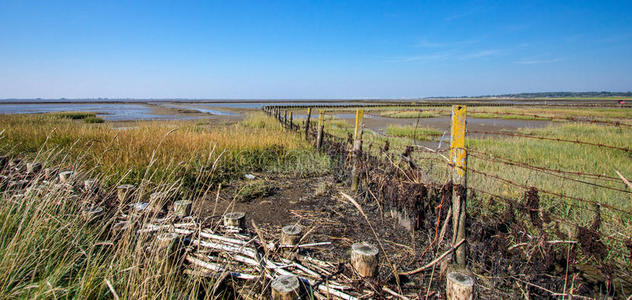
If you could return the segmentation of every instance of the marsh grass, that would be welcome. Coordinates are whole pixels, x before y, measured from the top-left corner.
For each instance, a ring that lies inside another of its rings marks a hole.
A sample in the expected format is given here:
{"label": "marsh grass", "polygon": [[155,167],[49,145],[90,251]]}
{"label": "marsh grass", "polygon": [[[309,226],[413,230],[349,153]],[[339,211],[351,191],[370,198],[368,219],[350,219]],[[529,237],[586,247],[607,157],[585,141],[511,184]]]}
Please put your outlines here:
{"label": "marsh grass", "polygon": [[68,157],[83,158],[76,161],[65,160],[61,163],[92,170],[104,175],[110,183],[123,179],[127,183],[139,183],[148,170],[154,174],[154,178],[160,179],[174,172],[185,179],[185,185],[192,186],[195,178],[207,171],[211,163],[218,160],[218,167],[209,183],[221,182],[241,173],[251,171],[268,171],[300,176],[326,172],[329,161],[326,155],[315,153],[309,144],[297,134],[284,131],[273,119],[257,112],[241,123],[219,127],[213,127],[191,121],[134,122],[132,128],[118,129],[112,123],[94,124],[75,123],[72,119],[59,118],[55,115],[7,115],[0,117],[0,128],[4,130],[0,152],[30,158],[38,153],[54,150],[64,154],[53,159]]}
{"label": "marsh grass", "polygon": [[[561,121],[566,118],[586,118],[605,121],[624,121],[632,118],[632,110],[628,108],[587,108],[565,107],[512,106],[508,107],[485,106],[472,106],[468,108],[468,117],[474,118],[495,119],[520,120],[554,120],[558,119]],[[410,109],[402,108],[373,108],[370,110],[384,117],[399,118],[429,118],[444,117],[452,115],[450,107],[426,107],[424,108],[412,107]]]}
{"label": "marsh grass", "polygon": [[[606,180],[565,173],[565,177],[624,190],[618,191],[602,188],[534,170],[495,162],[469,155],[467,165],[472,171],[468,172],[468,186],[502,197],[524,202],[525,188],[474,172],[482,172],[503,178],[524,186],[538,188],[541,208],[552,215],[582,226],[590,226],[595,218],[595,208],[594,201],[628,211],[632,211],[632,194],[621,180]],[[632,154],[625,151],[571,143],[541,140],[519,137],[501,137],[470,138],[466,139],[466,146],[474,154],[505,158],[535,166],[577,172],[606,175],[616,177],[615,169],[632,178]],[[533,135],[598,143],[621,147],[632,145],[632,131],[619,127],[580,123],[563,123],[544,128],[519,130],[520,133]],[[614,239],[602,238],[609,248],[608,258],[628,266],[632,264],[623,242],[632,236],[632,220],[628,214],[602,206],[600,210],[602,223],[601,228],[602,233]],[[419,152],[414,155],[415,160],[432,179],[441,182],[449,179],[450,168],[444,159],[435,154]],[[502,214],[506,208],[506,203],[500,199],[491,203],[489,194],[477,194],[468,205],[473,215],[491,216]],[[563,222],[561,226],[574,232],[575,228]],[[564,197],[553,195],[545,192],[561,193]],[[587,201],[576,200],[568,197],[582,198]]]}
{"label": "marsh grass", "polygon": [[60,112],[50,113],[47,115],[51,115],[60,118],[70,119],[77,120],[79,119],[94,118],[96,117],[96,113],[90,112],[84,112],[78,111],[72,112]]}
{"label": "marsh grass", "polygon": [[244,182],[244,183],[238,191],[234,197],[237,201],[242,202],[247,202],[259,198],[268,196],[272,194],[276,189],[272,184],[267,182],[263,179],[255,179],[253,180]]}
{"label": "marsh grass", "polygon": [[83,119],[85,123],[104,123],[104,119],[103,118],[95,117],[87,117]]}

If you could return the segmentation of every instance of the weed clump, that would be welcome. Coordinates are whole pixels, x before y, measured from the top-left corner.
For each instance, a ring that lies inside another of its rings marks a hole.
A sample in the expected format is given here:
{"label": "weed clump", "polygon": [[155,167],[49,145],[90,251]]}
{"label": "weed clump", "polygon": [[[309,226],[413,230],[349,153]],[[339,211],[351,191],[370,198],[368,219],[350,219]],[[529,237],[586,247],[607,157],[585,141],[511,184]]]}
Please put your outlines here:
{"label": "weed clump", "polygon": [[95,117],[87,117],[83,119],[85,123],[89,123],[87,124],[94,123],[104,123],[104,119],[103,118]]}
{"label": "weed clump", "polygon": [[248,202],[252,200],[269,196],[273,194],[276,188],[264,180],[262,179],[254,179],[256,180],[249,181],[243,186],[241,188],[235,196],[236,200],[240,202]]}
{"label": "weed clump", "polygon": [[62,119],[66,119],[77,120],[91,118],[96,118],[96,113],[90,112],[55,112],[57,113],[52,113],[50,114],[54,116]]}

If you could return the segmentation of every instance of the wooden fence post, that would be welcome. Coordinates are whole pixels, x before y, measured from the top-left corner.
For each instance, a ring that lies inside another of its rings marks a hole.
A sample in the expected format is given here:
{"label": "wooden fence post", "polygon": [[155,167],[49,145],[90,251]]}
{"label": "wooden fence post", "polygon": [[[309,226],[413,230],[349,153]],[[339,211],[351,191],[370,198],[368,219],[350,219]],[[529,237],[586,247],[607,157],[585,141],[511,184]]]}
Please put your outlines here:
{"label": "wooden fence post", "polygon": [[283,121],[283,125],[286,129],[287,127],[287,110],[285,110],[284,113]]}
{"label": "wooden fence post", "polygon": [[311,107],[307,109],[306,121],[305,128],[305,139],[308,140],[309,138],[309,129],[310,125],[311,111]]}
{"label": "wooden fence post", "polygon": [[317,150],[321,151],[323,138],[324,132],[324,111],[322,110],[320,110],[319,121],[319,125],[317,135],[317,143],[316,141],[317,146]]}
{"label": "wooden fence post", "polygon": [[290,112],[289,125],[290,130],[294,129],[293,128],[293,112]]}
{"label": "wooden fence post", "polygon": [[362,131],[361,127],[362,123],[363,111],[362,109],[357,109],[356,112],[355,125],[353,146],[352,150],[353,154],[352,181],[351,189],[355,192],[357,191],[359,184],[359,166],[361,158],[362,152]]}
{"label": "wooden fence post", "polygon": [[[466,203],[467,185],[467,174],[466,170],[467,162],[467,156],[465,148],[466,118],[466,106],[462,105],[452,105],[452,112],[451,138],[450,149],[450,158],[452,165],[452,177],[454,185],[454,189],[452,194],[453,210],[453,237],[452,241],[453,245],[465,238]],[[456,247],[455,254],[456,264],[461,267],[465,266],[465,242]]]}

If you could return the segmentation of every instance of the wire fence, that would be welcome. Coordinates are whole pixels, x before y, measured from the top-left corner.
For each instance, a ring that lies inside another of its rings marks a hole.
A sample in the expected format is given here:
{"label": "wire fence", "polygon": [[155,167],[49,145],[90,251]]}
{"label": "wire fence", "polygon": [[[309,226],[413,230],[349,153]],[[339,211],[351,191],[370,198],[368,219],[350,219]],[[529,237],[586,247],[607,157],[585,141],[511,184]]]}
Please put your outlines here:
{"label": "wire fence", "polygon": [[[385,141],[375,147],[372,143],[358,150],[351,135],[346,138],[326,132],[322,123],[295,124],[282,113],[286,107],[267,106],[263,110],[278,119],[286,128],[304,132],[309,140],[322,141],[321,150],[329,154],[335,163],[334,170],[336,180],[347,183],[353,175],[351,169],[360,169],[361,184],[357,194],[367,199],[375,200],[386,213],[410,229],[429,232],[430,244],[419,256],[420,263],[429,249],[456,243],[455,237],[443,244],[445,237],[455,233],[448,225],[457,223],[454,217],[449,223],[454,201],[467,201],[478,205],[467,208],[476,212],[468,215],[469,221],[465,223],[469,250],[468,263],[503,268],[483,245],[491,243],[506,243],[492,252],[508,261],[518,252],[520,265],[510,265],[515,269],[503,271],[509,274],[532,271],[544,272],[537,263],[548,263],[562,257],[566,260],[566,273],[572,260],[577,266],[582,265],[576,257],[581,253],[588,263],[602,271],[596,280],[599,288],[605,288],[608,295],[632,290],[632,281],[620,279],[632,275],[632,210],[625,206],[576,195],[579,186],[590,188],[594,194],[619,195],[617,199],[632,199],[632,187],[628,187],[621,178],[604,174],[538,165],[470,147],[463,148],[468,158],[467,166],[455,166],[452,148],[431,148],[415,144],[392,149],[389,136],[381,136]],[[612,144],[515,132],[470,130],[467,134],[536,140],[551,143],[571,144],[631,154],[632,148]],[[535,177],[550,176],[559,181],[559,188],[554,190],[528,182],[519,182],[512,177],[510,172],[492,172],[496,170],[521,169]],[[542,275],[530,278],[549,290],[561,290],[561,282]],[[458,168],[465,172],[469,182],[465,184],[453,183],[451,179]],[[511,188],[522,193],[520,197],[498,194],[498,186]],[[630,126],[630,124],[597,120],[587,120],[601,126]],[[580,118],[561,118],[568,121],[588,121]],[[564,190],[565,182],[572,184],[571,190]],[[554,205],[543,206],[542,197]],[[485,203],[482,194],[489,198],[485,206],[480,204]],[[546,262],[531,260],[538,256]],[[544,115],[529,115],[536,118]]]}

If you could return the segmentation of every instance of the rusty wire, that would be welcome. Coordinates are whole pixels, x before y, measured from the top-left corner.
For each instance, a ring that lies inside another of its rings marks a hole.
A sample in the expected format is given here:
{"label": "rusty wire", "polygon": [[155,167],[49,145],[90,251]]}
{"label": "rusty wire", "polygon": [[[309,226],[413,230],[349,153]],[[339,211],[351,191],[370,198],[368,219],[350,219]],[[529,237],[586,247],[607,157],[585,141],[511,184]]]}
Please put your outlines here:
{"label": "rusty wire", "polygon": [[630,193],[630,191],[614,187],[603,185],[574,178],[567,177],[554,172],[550,172],[546,170],[541,170],[529,165],[515,162],[508,159],[498,158],[499,157],[490,158],[475,154],[470,154],[470,156],[483,160],[490,162],[496,162],[512,166],[515,166],[528,169],[535,170],[539,171],[539,172],[560,178],[580,183],[602,188],[611,190],[621,192],[628,194]]}
{"label": "rusty wire", "polygon": [[500,157],[496,155],[478,150],[475,150],[471,148],[467,148],[466,150],[468,154],[477,153],[484,155],[490,156],[492,160],[503,160],[514,165],[520,166],[522,167],[540,171],[552,172],[556,173],[574,175],[589,177],[594,177],[594,179],[607,180],[613,181],[620,182],[620,178],[615,177],[602,174],[589,173],[577,171],[573,171],[558,169],[549,168],[545,167],[532,165],[507,158],[503,157]]}
{"label": "rusty wire", "polygon": [[[538,189],[540,192],[562,198],[588,203],[601,205],[603,207],[623,213],[630,215],[632,215],[632,211],[631,211],[616,207],[606,203],[602,203],[592,200],[585,199],[580,197],[570,196],[546,190]],[[469,167],[465,168],[467,172],[471,172],[475,173],[491,178],[525,189],[531,188],[530,186],[524,185],[502,177],[496,175],[473,169]]]}
{"label": "rusty wire", "polygon": [[515,137],[521,137],[535,139],[552,141],[573,143],[576,144],[588,145],[598,147],[611,149],[624,151],[632,154],[632,148],[621,147],[617,146],[603,144],[577,140],[574,140],[557,138],[538,136],[528,134],[514,133],[498,131],[480,131],[474,130],[472,131],[468,131],[468,133],[492,135],[499,135]]}

